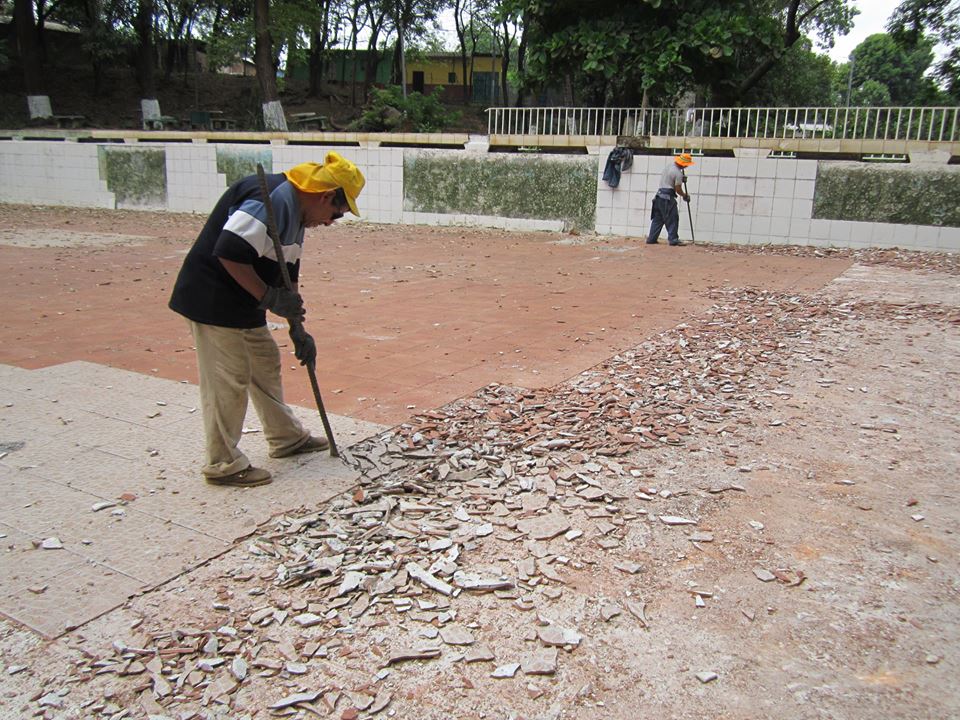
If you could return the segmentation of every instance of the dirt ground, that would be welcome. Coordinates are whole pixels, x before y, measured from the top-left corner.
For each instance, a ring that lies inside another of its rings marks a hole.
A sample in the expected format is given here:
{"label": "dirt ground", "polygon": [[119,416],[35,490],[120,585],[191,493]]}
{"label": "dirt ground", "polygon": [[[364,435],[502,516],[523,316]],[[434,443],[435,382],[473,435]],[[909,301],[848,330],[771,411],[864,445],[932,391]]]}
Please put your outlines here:
{"label": "dirt ground", "polygon": [[[960,445],[960,271],[956,256],[895,252],[643,247],[623,239],[359,225],[342,227],[322,241],[322,257],[304,271],[308,323],[320,313],[331,362],[320,380],[335,411],[394,426],[350,453],[364,480],[354,491],[319,508],[296,505],[227,553],[55,641],[44,641],[10,622],[0,625],[2,717],[339,718],[943,718],[960,716],[960,698],[952,682],[960,667],[958,544]],[[5,287],[0,362],[28,367],[81,359],[192,382],[192,358],[184,327],[162,307],[196,217],[0,206],[0,256],[12,274]],[[306,405],[303,376],[285,377],[293,401]]]}

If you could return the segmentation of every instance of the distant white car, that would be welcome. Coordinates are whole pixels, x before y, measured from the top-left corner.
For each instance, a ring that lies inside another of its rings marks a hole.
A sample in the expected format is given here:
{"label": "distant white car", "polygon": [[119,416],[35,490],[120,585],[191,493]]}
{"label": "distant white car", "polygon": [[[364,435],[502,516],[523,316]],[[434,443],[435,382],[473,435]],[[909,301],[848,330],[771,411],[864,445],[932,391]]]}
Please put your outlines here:
{"label": "distant white car", "polygon": [[800,123],[794,124],[786,123],[784,126],[786,130],[794,131],[794,135],[799,134],[803,137],[807,137],[808,134],[812,136],[829,133],[833,130],[832,126],[826,123]]}

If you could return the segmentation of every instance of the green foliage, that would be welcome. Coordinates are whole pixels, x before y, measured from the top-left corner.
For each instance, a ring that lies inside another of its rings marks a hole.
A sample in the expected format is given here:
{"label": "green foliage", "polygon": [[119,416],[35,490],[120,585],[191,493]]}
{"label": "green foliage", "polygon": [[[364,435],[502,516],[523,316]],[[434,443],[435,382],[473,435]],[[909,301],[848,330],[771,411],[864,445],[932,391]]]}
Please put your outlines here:
{"label": "green foliage", "polygon": [[[918,91],[922,86],[922,77],[933,61],[932,44],[928,38],[920,37],[913,46],[904,46],[897,43],[890,34],[878,33],[868,37],[855,48],[852,54],[853,62],[853,88],[862,88],[869,81],[883,85],[887,89],[888,103],[899,105],[912,105],[918,102]],[[876,93],[876,86],[871,86],[870,92]]]}
{"label": "green foliage", "polygon": [[114,147],[98,146],[98,159],[101,178],[105,179],[109,190],[115,194],[117,208],[165,207],[167,201],[166,154],[163,148]]}
{"label": "green foliage", "polygon": [[460,112],[448,110],[440,101],[441,87],[436,88],[432,94],[426,96],[416,92],[408,94],[406,99],[403,98],[401,88],[396,85],[382,89],[372,88],[370,100],[359,119],[351,125],[351,130],[373,132],[440,132],[459,120]]}
{"label": "green foliage", "polygon": [[842,103],[845,98],[840,92],[841,83],[845,94],[847,75],[843,74],[841,78],[836,65],[827,55],[814,52],[809,40],[804,39],[785,52],[781,60],[743,99],[745,106],[830,106]]}
{"label": "green foliage", "polygon": [[864,167],[860,165],[821,163],[817,178],[813,212],[813,218],[920,225],[960,227],[960,206],[944,199],[960,195],[960,173],[949,172],[945,169],[922,169],[887,166]]}
{"label": "green foliage", "polygon": [[229,65],[239,58],[253,56],[253,38],[254,34],[253,19],[252,15],[245,18],[223,24],[219,32],[210,36],[207,40],[207,46],[206,50],[208,65],[212,71]]}
{"label": "green foliage", "polygon": [[956,0],[902,0],[889,20],[888,28],[897,43],[905,48],[916,47],[923,39],[931,37],[948,48],[946,56],[937,63],[935,73],[951,102],[960,102],[960,19],[960,2]]}
{"label": "green foliage", "polygon": [[266,173],[271,173],[273,164],[271,149],[257,149],[251,150],[230,148],[230,146],[224,146],[217,144],[216,149],[216,156],[217,172],[224,174],[227,187],[245,176],[256,174],[258,162],[262,165]]}
{"label": "green foliage", "polygon": [[[586,13],[578,0],[504,0],[508,10],[522,14],[528,42],[526,84],[536,87],[558,87],[565,78],[579,91],[578,104],[636,104],[645,91],[651,104],[670,103],[681,91],[705,84],[715,99],[743,101],[743,90],[755,69],[767,58],[781,58],[804,32],[814,33],[828,44],[835,34],[848,30],[855,12],[849,0],[792,0],[798,5],[797,28],[788,27],[786,9],[791,0],[636,0],[626,3],[615,0],[594,0]],[[817,68],[816,73],[825,74],[825,68]]]}
{"label": "green foliage", "polygon": [[513,156],[499,154],[476,156],[460,153],[455,156],[423,153],[404,153],[404,206],[418,212],[482,215],[519,218],[563,220],[567,224],[582,231],[594,229],[596,210],[596,159],[592,156],[567,157],[542,155],[527,155]]}
{"label": "green foliage", "polygon": [[855,106],[885,107],[893,104],[889,89],[884,83],[873,79],[869,79],[859,85],[851,89],[850,105]]}
{"label": "green foliage", "polygon": [[122,35],[110,27],[98,23],[84,28],[81,34],[83,51],[96,63],[111,63],[122,57],[125,52]]}

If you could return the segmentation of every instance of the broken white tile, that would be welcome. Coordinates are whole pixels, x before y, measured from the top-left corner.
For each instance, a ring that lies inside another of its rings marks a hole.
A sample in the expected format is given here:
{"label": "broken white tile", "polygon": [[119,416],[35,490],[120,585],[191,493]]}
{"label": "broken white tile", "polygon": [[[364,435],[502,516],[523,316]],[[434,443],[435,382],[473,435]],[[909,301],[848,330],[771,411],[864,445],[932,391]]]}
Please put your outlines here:
{"label": "broken white tile", "polygon": [[763,582],[770,582],[776,580],[776,576],[767,570],[763,568],[754,568],[753,573],[757,578]]}
{"label": "broken white tile", "polygon": [[547,648],[528,653],[521,658],[520,666],[523,672],[527,675],[553,675],[556,671],[557,666],[558,650],[555,648]]}
{"label": "broken white tile", "polygon": [[410,577],[420,582],[430,588],[444,595],[451,595],[454,590],[453,586],[434,576],[415,562],[410,562],[404,567]]}
{"label": "broken white tile", "polygon": [[[323,618],[313,613],[307,612],[294,616],[293,620],[299,625],[303,627],[310,627],[318,624],[322,622]],[[268,614],[272,615],[272,611]]]}
{"label": "broken white tile", "polygon": [[487,646],[481,644],[468,649],[464,658],[465,663],[484,662],[492,661],[496,658]]}
{"label": "broken white tile", "polygon": [[491,673],[491,677],[496,678],[513,678],[520,667],[520,663],[509,663],[498,667]]}
{"label": "broken white tile", "polygon": [[476,527],[475,533],[476,537],[484,537],[490,535],[494,532],[494,526],[490,523],[484,523]]}
{"label": "broken white tile", "polygon": [[444,643],[451,645],[472,645],[475,641],[474,635],[464,628],[454,625],[449,625],[440,629],[439,634]]}
{"label": "broken white tile", "polygon": [[606,622],[608,622],[615,617],[619,616],[622,612],[621,608],[617,605],[612,603],[604,603],[600,609],[601,618]]}

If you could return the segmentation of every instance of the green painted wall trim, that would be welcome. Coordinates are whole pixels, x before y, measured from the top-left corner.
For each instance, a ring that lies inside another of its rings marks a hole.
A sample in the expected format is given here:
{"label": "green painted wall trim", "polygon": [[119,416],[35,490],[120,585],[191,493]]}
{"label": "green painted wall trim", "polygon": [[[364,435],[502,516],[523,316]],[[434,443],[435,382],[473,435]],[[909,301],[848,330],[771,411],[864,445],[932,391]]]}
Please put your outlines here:
{"label": "green painted wall trim", "polygon": [[217,146],[216,151],[216,162],[218,172],[224,174],[226,178],[226,183],[228,187],[238,180],[249,175],[257,174],[256,166],[259,161],[263,166],[265,173],[272,173],[272,151],[268,149],[240,149]]}
{"label": "green painted wall trim", "polygon": [[956,200],[960,195],[960,171],[941,166],[865,166],[861,164],[825,162],[819,162],[812,218],[918,225],[960,227],[960,205]]}
{"label": "green painted wall trim", "polygon": [[106,180],[108,189],[115,194],[116,208],[154,208],[165,209],[167,204],[166,161],[165,148],[114,147],[98,146],[98,160],[101,178]]}
{"label": "green painted wall trim", "polygon": [[451,154],[440,151],[421,150],[404,152],[404,210],[431,213],[483,215],[530,219],[561,220],[577,230],[591,230],[595,228],[597,186],[597,158],[593,156],[577,156],[573,157]]}

